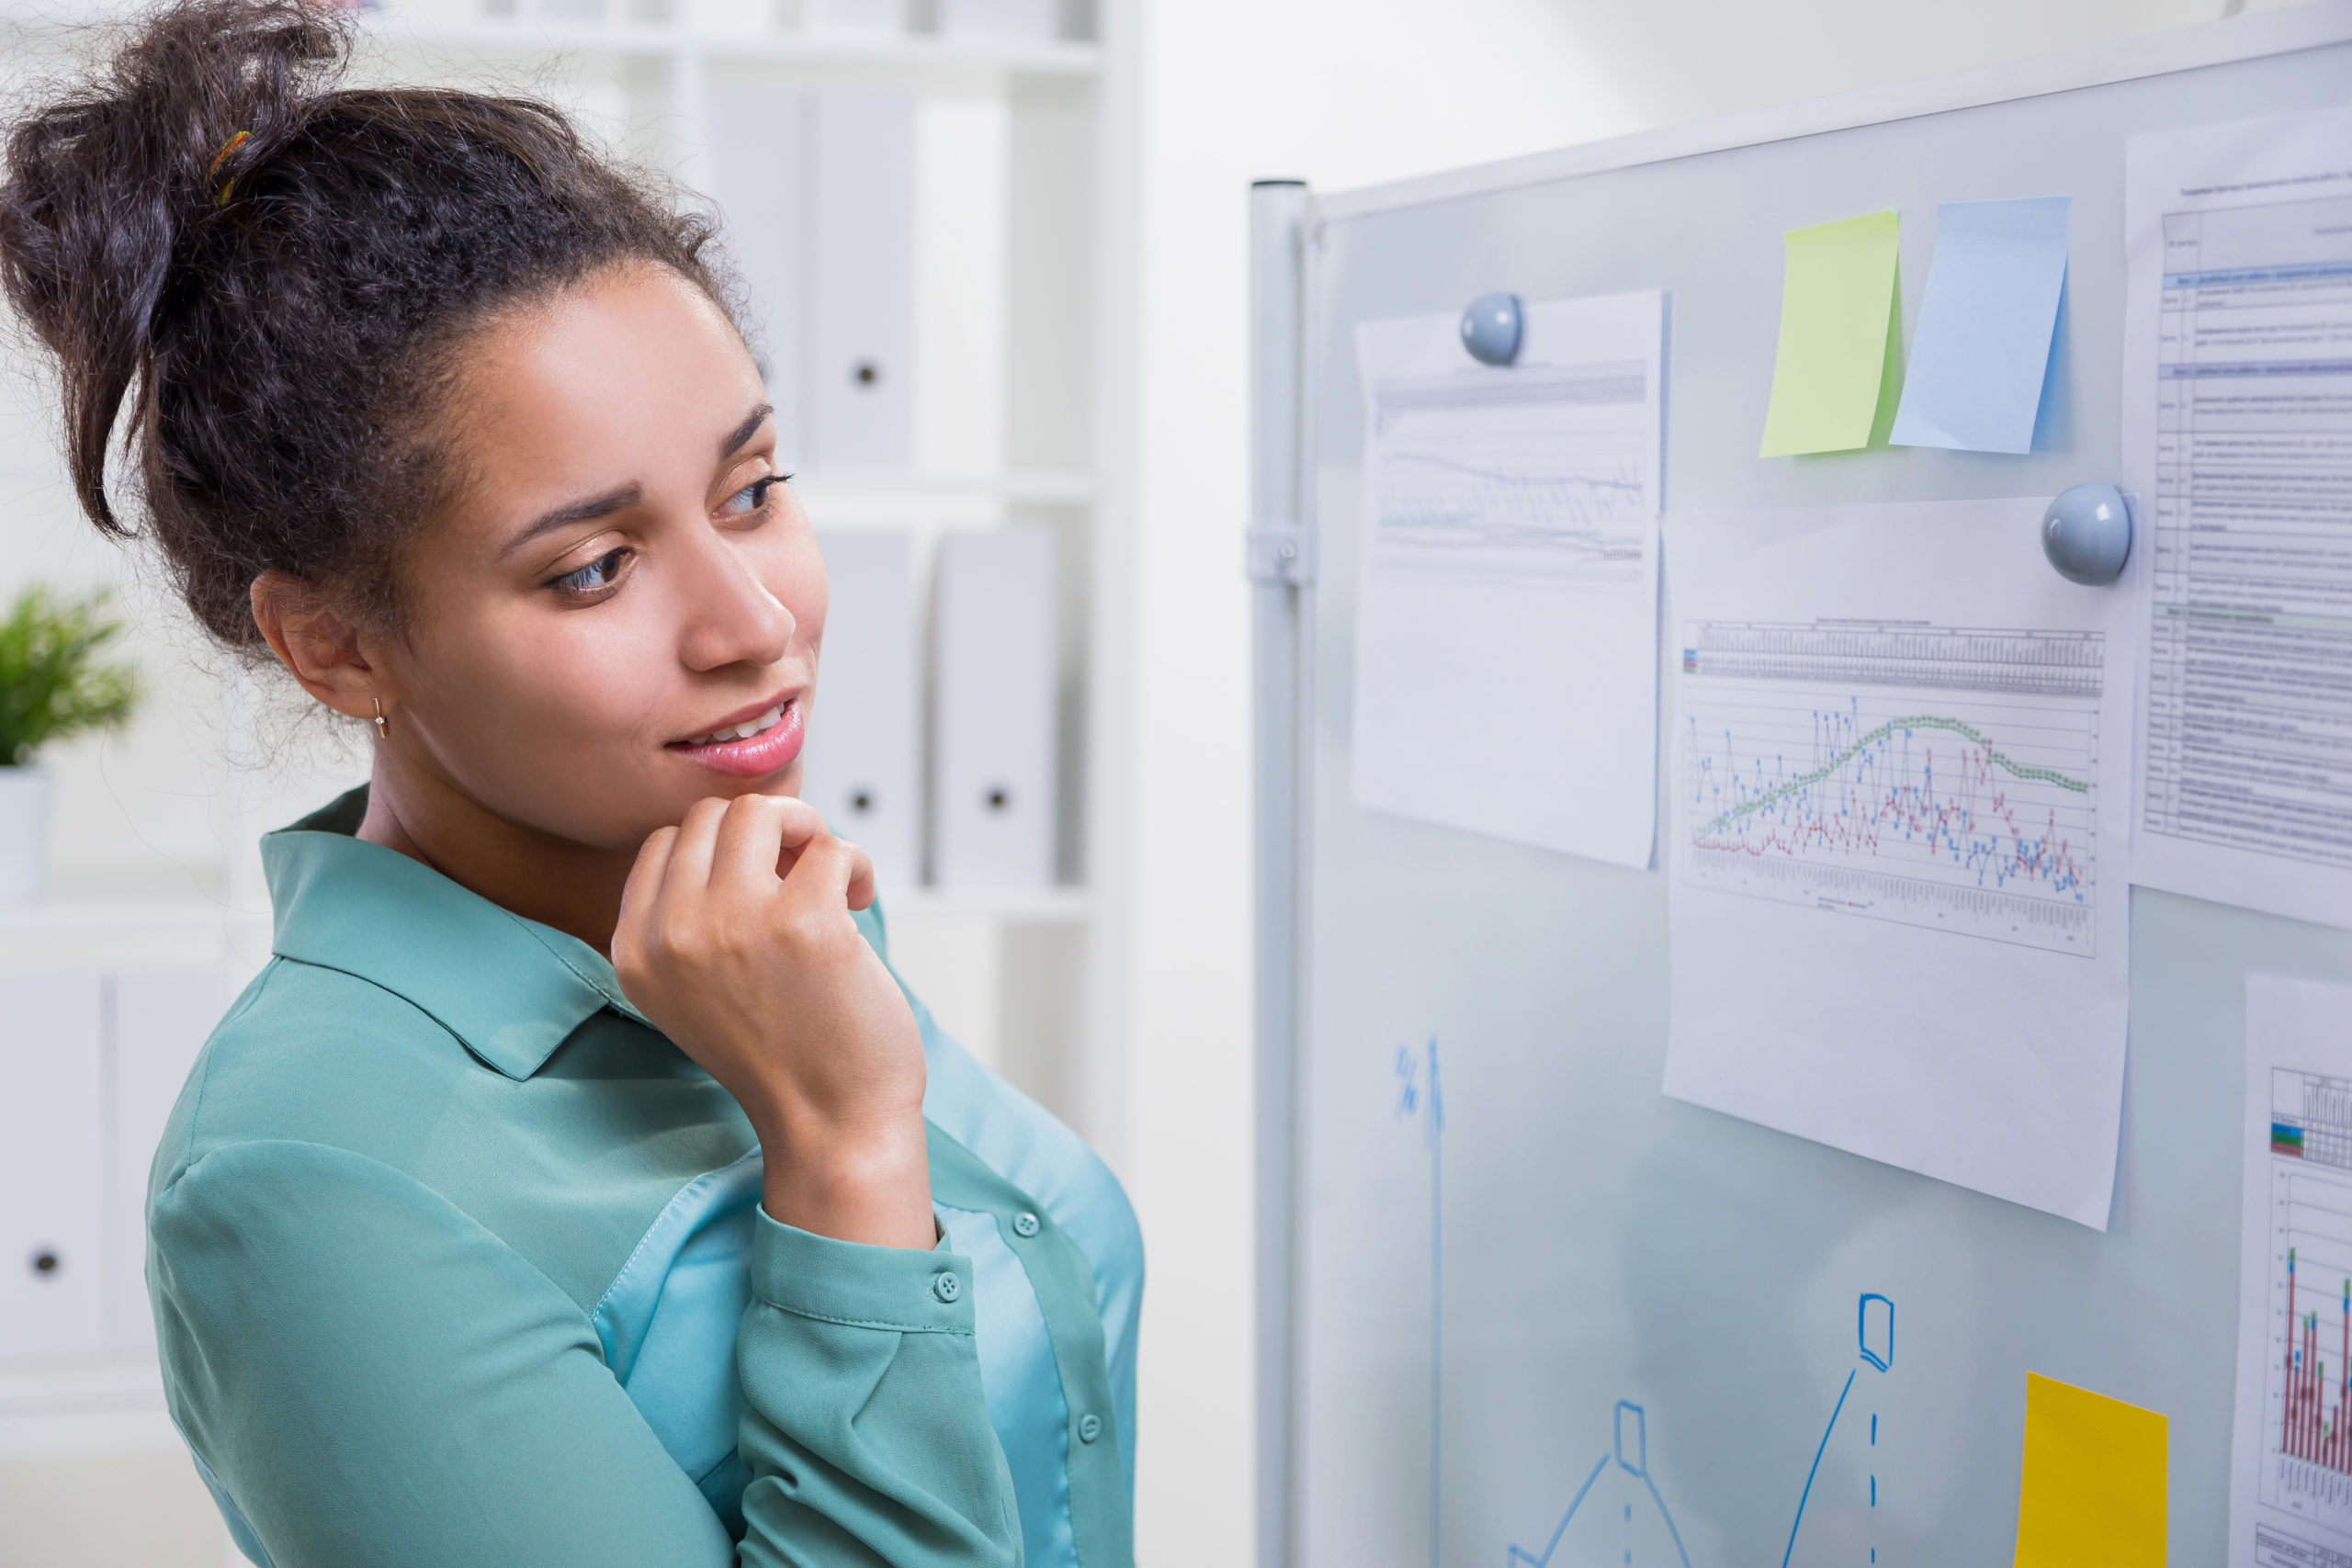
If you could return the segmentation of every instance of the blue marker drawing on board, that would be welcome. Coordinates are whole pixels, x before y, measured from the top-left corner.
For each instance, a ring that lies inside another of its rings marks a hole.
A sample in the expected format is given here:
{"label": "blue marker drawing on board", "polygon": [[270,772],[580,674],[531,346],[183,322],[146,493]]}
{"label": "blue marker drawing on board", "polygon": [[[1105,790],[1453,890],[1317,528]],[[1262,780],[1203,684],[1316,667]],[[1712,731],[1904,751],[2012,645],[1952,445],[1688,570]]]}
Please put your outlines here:
{"label": "blue marker drawing on board", "polygon": [[[1569,1562],[1620,1562],[1636,1568],[1690,1568],[1690,1560],[1666,1503],[1648,1468],[1646,1450],[1646,1416],[1643,1406],[1621,1399],[1613,1409],[1613,1448],[1596,1461],[1540,1551],[1531,1551],[1513,1542],[1507,1550],[1505,1568],[1549,1568],[1566,1540],[1571,1548],[1561,1559],[1562,1568]],[[1605,1496],[1594,1497],[1597,1486]]]}
{"label": "blue marker drawing on board", "polygon": [[[1396,1115],[1400,1120],[1419,1116],[1430,1161],[1430,1568],[1440,1568],[1442,1352],[1442,1144],[1444,1122],[1443,1102],[1439,1076],[1438,1042],[1431,1036],[1421,1057],[1408,1047],[1398,1047],[1394,1068],[1400,1084]],[[1427,1073],[1425,1086],[1419,1077],[1423,1065]]]}
{"label": "blue marker drawing on board", "polygon": [[[1857,1310],[1858,1355],[1862,1365],[1849,1370],[1808,1470],[1781,1568],[1791,1566],[1823,1460],[1863,1365],[1880,1374],[1890,1373],[1894,1361],[1894,1306],[1889,1297],[1867,1292],[1860,1296]],[[1877,1508],[1876,1451],[1879,1438],[1879,1416],[1873,1410],[1869,1422],[1868,1509]],[[1876,1547],[1870,1547],[1870,1562],[1877,1562]]]}

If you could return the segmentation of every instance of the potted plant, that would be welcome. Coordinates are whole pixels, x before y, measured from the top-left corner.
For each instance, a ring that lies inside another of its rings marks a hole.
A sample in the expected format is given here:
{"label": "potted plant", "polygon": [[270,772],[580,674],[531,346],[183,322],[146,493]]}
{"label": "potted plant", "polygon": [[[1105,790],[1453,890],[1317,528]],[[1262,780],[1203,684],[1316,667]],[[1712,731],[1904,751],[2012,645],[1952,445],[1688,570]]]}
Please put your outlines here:
{"label": "potted plant", "polygon": [[0,904],[29,904],[40,897],[51,797],[51,775],[33,760],[43,744],[85,732],[113,728],[127,720],[139,696],[135,675],[129,664],[104,661],[99,654],[122,631],[121,624],[105,615],[105,593],[66,602],[38,584],[21,592],[0,623]]}

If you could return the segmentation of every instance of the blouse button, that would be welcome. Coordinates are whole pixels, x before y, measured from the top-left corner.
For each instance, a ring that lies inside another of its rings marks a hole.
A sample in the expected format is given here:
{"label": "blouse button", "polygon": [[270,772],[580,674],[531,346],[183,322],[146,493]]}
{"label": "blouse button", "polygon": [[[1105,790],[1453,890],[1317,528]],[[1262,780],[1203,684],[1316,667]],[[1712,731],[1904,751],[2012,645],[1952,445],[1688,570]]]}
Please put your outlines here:
{"label": "blouse button", "polygon": [[1102,1424],[1099,1416],[1091,1412],[1082,1416],[1078,1424],[1079,1435],[1082,1443],[1093,1444],[1102,1434]]}
{"label": "blouse button", "polygon": [[936,1298],[943,1303],[953,1303],[959,1298],[961,1292],[961,1281],[954,1272],[943,1271],[935,1275],[933,1284],[933,1291]]}
{"label": "blouse button", "polygon": [[1041,1228],[1038,1217],[1033,1213],[1024,1212],[1016,1215],[1012,1222],[1015,1235],[1024,1239],[1035,1237]]}

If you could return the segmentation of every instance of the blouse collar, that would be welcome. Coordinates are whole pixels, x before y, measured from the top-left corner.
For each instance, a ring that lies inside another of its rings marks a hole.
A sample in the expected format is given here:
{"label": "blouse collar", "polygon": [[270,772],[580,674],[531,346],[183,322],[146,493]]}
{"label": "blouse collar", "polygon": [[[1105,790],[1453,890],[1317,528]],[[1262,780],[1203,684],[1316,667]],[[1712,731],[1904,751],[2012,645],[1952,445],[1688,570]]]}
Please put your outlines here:
{"label": "blouse collar", "polygon": [[608,960],[577,938],[505,910],[405,854],[354,837],[368,799],[365,784],[289,827],[262,837],[261,852],[274,909],[273,951],[284,958],[350,974],[404,998],[447,1028],[477,1056],[511,1079],[528,1079],[582,1022],[605,1008],[646,1023],[622,995]]}

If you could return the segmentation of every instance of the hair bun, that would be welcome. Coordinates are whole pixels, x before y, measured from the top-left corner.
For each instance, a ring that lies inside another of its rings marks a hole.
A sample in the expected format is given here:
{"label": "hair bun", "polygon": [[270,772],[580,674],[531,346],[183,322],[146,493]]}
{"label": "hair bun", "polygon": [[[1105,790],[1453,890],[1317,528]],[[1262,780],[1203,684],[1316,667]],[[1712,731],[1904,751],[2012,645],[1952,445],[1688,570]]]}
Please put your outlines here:
{"label": "hair bun", "polygon": [[[0,184],[0,285],[48,349],[94,374],[66,378],[69,442],[103,446],[116,412],[151,355],[163,314],[172,303],[174,269],[187,264],[190,232],[222,221],[220,190],[300,129],[305,107],[334,83],[349,53],[348,16],[307,0],[187,0],[141,22],[102,71],[16,123],[6,141],[6,184]],[[101,528],[124,533],[101,488],[85,483],[79,499]],[[222,158],[239,131],[252,134]]]}

